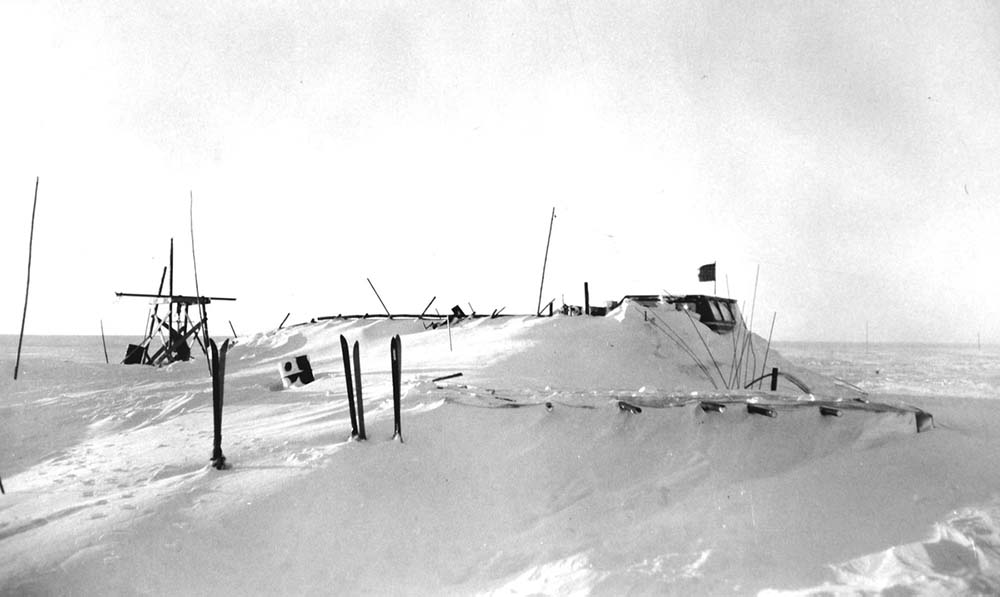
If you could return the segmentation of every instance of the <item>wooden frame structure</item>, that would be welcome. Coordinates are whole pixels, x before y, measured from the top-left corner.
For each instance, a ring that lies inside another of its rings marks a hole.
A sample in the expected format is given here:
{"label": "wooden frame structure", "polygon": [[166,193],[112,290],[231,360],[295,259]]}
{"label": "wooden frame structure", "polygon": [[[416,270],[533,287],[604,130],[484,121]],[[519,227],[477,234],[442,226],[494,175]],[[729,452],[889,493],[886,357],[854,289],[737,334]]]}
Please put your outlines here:
{"label": "wooden frame structure", "polygon": [[[208,319],[206,306],[213,301],[235,301],[235,298],[184,295],[174,294],[173,273],[173,239],[171,239],[169,266],[164,268],[157,294],[115,292],[116,296],[152,299],[148,324],[143,340],[138,344],[129,344],[122,364],[145,364],[158,366],[176,361],[186,361],[191,359],[191,337],[198,344],[207,360],[209,351]],[[169,270],[168,294],[163,294],[164,285]],[[167,309],[165,316],[160,315],[160,305],[166,305]],[[189,308],[193,305],[198,307],[192,316]],[[152,349],[158,339],[158,348]]]}

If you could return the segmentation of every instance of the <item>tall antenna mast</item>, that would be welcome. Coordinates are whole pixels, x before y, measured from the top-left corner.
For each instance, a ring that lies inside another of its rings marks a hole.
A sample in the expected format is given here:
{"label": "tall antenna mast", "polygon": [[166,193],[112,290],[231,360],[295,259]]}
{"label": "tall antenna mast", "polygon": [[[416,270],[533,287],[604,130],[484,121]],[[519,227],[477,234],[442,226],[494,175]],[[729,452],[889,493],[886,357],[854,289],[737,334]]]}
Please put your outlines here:
{"label": "tall antenna mast", "polygon": [[555,214],[555,209],[553,206],[550,220],[550,224],[547,241],[544,260],[539,293],[536,311],[536,315],[540,315],[545,273],[547,264],[547,259],[549,251],[550,243]]}

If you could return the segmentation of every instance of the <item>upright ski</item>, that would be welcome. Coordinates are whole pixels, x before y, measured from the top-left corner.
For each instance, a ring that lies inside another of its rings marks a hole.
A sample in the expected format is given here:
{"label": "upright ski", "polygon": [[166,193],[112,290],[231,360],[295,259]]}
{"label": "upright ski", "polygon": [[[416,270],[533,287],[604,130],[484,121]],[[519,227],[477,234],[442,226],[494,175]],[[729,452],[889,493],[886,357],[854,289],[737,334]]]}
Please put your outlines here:
{"label": "upright ski", "polygon": [[399,335],[395,335],[391,340],[390,346],[394,417],[394,429],[393,438],[403,442],[401,430],[401,340]]}
{"label": "upright ski", "polygon": [[361,370],[360,365],[359,342],[355,341],[353,348],[353,360],[355,381],[356,397],[357,418],[358,426],[358,440],[366,440],[364,420],[364,411],[362,395]]}
{"label": "upright ski", "polygon": [[227,468],[226,461],[221,448],[221,435],[225,366],[225,360],[229,345],[228,338],[219,350],[213,338],[210,342],[211,354],[211,364],[213,383],[213,412],[214,434],[213,450],[211,460],[215,469],[222,470]]}
{"label": "upright ski", "polygon": [[358,437],[358,425],[354,397],[350,353],[348,342],[345,337],[341,334],[340,339],[342,351],[342,355],[345,371],[345,378],[352,430],[351,435],[352,438]]}

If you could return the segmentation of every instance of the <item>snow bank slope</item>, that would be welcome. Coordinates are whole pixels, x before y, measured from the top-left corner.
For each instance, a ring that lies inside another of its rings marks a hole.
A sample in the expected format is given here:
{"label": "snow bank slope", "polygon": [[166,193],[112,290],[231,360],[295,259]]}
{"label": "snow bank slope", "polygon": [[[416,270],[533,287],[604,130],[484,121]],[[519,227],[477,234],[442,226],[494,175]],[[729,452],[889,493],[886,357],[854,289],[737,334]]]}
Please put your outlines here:
{"label": "snow bank slope", "polygon": [[[234,468],[221,472],[207,468],[211,423],[209,383],[200,362],[114,378],[100,394],[69,395],[73,379],[50,379],[33,387],[24,404],[47,400],[85,414],[79,439],[4,479],[10,494],[0,501],[0,563],[5,592],[296,594],[687,594],[752,593],[767,589],[930,587],[951,589],[995,587],[999,532],[990,513],[999,485],[985,455],[1000,456],[1000,444],[988,430],[999,418],[990,401],[921,404],[937,414],[938,429],[916,435],[911,413],[845,410],[841,418],[825,418],[783,385],[788,404],[774,419],[750,414],[738,404],[719,414],[671,397],[719,393],[691,357],[637,309],[604,318],[517,318],[467,321],[453,327],[450,350],[447,329],[427,330],[415,321],[332,321],[253,337],[230,352],[223,448]],[[350,442],[339,334],[361,342],[369,442]],[[397,332],[403,339],[403,444],[391,441],[388,339]],[[281,359],[308,353],[319,378],[307,387],[279,391],[277,371]],[[701,341],[684,314],[662,312],[659,323],[693,346]],[[713,355],[732,350],[732,339],[700,329]],[[619,409],[617,400],[632,397],[646,405],[639,414]],[[460,371],[464,376],[437,384],[431,378]],[[769,392],[727,395],[767,400]],[[121,405],[122,412],[107,415],[108,404]]]}

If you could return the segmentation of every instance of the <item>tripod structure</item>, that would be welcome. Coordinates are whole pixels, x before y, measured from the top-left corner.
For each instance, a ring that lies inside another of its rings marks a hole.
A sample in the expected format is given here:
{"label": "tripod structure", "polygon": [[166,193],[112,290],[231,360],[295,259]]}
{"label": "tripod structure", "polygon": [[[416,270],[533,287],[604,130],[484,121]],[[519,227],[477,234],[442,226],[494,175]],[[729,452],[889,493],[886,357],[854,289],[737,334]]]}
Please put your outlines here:
{"label": "tripod structure", "polygon": [[[122,362],[126,364],[145,364],[158,366],[176,361],[186,361],[191,359],[191,338],[195,341],[208,360],[209,348],[208,319],[206,306],[213,301],[235,301],[235,298],[174,294],[173,273],[173,239],[171,239],[169,266],[164,268],[157,294],[115,292],[116,296],[152,299],[147,330],[140,344],[129,344]],[[168,294],[163,294],[164,285],[169,270]],[[161,316],[160,306],[166,306],[166,313]],[[193,315],[190,308],[193,304],[197,306]]]}

